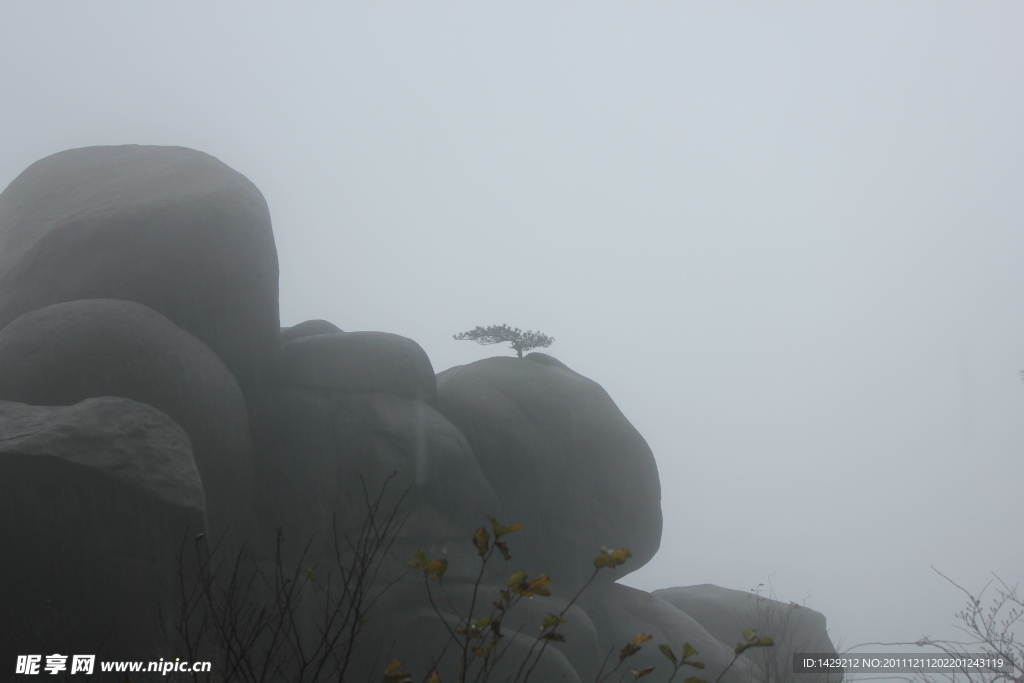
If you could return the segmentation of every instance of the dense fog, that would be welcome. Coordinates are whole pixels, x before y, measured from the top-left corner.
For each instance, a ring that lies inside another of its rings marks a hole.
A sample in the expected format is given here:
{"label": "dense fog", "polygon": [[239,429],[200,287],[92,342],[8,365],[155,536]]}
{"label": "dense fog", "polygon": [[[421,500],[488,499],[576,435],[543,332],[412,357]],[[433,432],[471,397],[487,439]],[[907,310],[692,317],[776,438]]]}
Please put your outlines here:
{"label": "dense fog", "polygon": [[924,2],[369,4],[174,3],[0,3],[0,188],[39,158],[74,147],[130,143],[186,146],[210,153],[254,181],[269,202],[279,254],[282,326],[322,317],[346,330],[383,330],[412,338],[425,349],[437,371],[510,350],[451,339],[474,326],[505,323],[556,337],[548,353],[602,385],[651,446],[660,471],[665,525],[659,554],[623,582],[645,589],[704,583],[773,594],[823,612],[836,646],[951,636],[963,596],[931,568],[976,591],[994,574],[1013,584],[1024,577],[1024,383],[1024,267],[1024,4]]}

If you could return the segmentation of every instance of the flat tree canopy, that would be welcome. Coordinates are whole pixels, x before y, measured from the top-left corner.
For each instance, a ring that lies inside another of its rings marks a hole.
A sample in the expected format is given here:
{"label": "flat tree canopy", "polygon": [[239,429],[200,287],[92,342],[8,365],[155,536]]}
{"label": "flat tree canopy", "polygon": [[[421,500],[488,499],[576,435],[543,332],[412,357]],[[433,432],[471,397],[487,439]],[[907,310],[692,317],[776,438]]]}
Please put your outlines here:
{"label": "flat tree canopy", "polygon": [[485,328],[478,326],[472,330],[452,336],[456,340],[471,340],[483,345],[508,342],[517,353],[519,358],[523,358],[523,352],[536,348],[544,348],[549,346],[556,340],[542,333],[529,330],[525,331],[502,324],[503,325],[493,325]]}

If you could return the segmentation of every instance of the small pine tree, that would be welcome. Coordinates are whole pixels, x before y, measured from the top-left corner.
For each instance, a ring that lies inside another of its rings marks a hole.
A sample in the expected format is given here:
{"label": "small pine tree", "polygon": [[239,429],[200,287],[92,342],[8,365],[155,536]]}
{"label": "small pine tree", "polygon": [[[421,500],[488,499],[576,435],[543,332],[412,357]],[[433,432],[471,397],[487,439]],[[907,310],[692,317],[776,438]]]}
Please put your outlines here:
{"label": "small pine tree", "polygon": [[529,330],[525,331],[503,325],[493,325],[485,328],[478,326],[472,330],[452,336],[456,340],[471,340],[483,345],[508,342],[517,353],[519,358],[523,358],[523,352],[536,348],[545,348],[551,345],[556,339],[547,336],[542,333]]}

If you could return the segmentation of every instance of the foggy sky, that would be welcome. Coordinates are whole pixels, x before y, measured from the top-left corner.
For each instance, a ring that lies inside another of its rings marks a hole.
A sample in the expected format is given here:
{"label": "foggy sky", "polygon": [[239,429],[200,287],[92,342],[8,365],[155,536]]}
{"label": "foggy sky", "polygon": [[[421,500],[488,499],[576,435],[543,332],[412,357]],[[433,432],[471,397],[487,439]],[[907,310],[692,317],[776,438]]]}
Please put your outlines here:
{"label": "foggy sky", "polygon": [[659,556],[624,582],[646,589],[708,582],[745,591],[770,580],[778,597],[825,613],[833,642],[845,644],[948,636],[962,597],[929,566],[976,590],[995,572],[1011,583],[1024,579],[1024,383],[1024,64],[1024,3],[863,0],[841,2],[358,3],[341,8],[309,3],[0,3],[0,188],[42,156],[73,147],[127,143],[181,145],[208,152],[252,179],[269,202],[280,259],[282,325],[323,317],[346,330],[385,330],[417,340],[438,370],[510,351],[451,340],[455,332],[500,323],[542,331],[558,339],[548,352],[604,387],[653,448],[661,475],[665,529]]}

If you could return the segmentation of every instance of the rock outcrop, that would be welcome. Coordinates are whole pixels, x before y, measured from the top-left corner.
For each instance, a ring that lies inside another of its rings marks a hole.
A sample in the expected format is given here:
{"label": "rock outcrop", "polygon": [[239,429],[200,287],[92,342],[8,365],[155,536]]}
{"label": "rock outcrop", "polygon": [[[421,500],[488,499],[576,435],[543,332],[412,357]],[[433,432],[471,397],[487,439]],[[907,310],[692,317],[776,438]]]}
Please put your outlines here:
{"label": "rock outcrop", "polygon": [[[0,542],[13,560],[0,567],[0,668],[12,666],[15,654],[96,652],[108,660],[141,660],[183,653],[176,615],[221,619],[220,637],[252,636],[254,645],[215,648],[216,627],[194,645],[214,657],[267,643],[238,621],[246,615],[293,630],[273,642],[310,651],[352,625],[365,630],[349,661],[352,680],[379,680],[386,662],[397,656],[421,679],[435,664],[448,672],[461,665],[451,634],[501,635],[496,678],[513,678],[524,658],[540,654],[531,681],[592,681],[618,661],[615,654],[640,631],[656,639],[628,662],[629,668],[666,664],[657,644],[696,646],[710,680],[728,664],[738,633],[752,625],[748,595],[704,585],[649,593],[613,583],[657,553],[662,529],[660,477],[650,448],[601,387],[547,354],[483,360],[436,374],[424,350],[411,339],[383,332],[346,332],[323,319],[279,327],[277,257],[266,203],[251,182],[211,156],[183,148],[124,146],[68,150],[34,163],[0,195]],[[791,609],[803,618],[779,643],[830,651],[822,615]],[[633,551],[624,568],[600,571],[584,592],[602,546]],[[778,677],[771,668],[742,660],[722,680],[737,683]],[[551,585],[503,614],[495,607],[539,577],[544,572]],[[489,517],[524,527],[497,553]],[[340,622],[331,621],[332,605],[355,605],[354,597],[367,600]],[[557,619],[564,639],[537,640]],[[421,549],[434,568],[423,574]],[[294,656],[279,677],[294,672]]]}
{"label": "rock outcrop", "polygon": [[318,533],[310,554],[320,557],[331,557],[334,526],[341,535],[356,535],[367,514],[367,499],[374,499],[386,481],[389,493],[384,500],[386,510],[402,495],[401,515],[408,515],[395,549],[402,568],[418,547],[452,559],[453,574],[475,572],[479,562],[466,539],[488,514],[501,514],[498,500],[462,434],[424,400],[382,392],[352,394],[324,392],[298,387],[284,387],[265,395],[257,432],[261,446],[257,463],[258,479],[257,506],[263,530],[268,533],[281,526],[303,541]]}
{"label": "rock outcrop", "polygon": [[68,406],[93,397],[117,396],[148,404],[174,419],[186,432],[205,489],[211,534],[217,539],[227,532],[233,549],[254,532],[253,500],[254,480],[253,450],[245,402],[236,380],[217,356],[203,343],[150,308],[133,302],[105,299],[92,299],[56,304],[24,314],[0,330],[0,399],[41,406]]}
{"label": "rock outcrop", "polygon": [[31,165],[0,194],[0,328],[26,312],[60,302],[99,298],[135,301],[150,307],[208,345],[218,355],[248,392],[258,383],[277,350],[279,332],[277,255],[266,201],[250,181],[212,156],[186,148],[127,145],[74,149],[54,154]]}
{"label": "rock outcrop", "polygon": [[205,496],[186,433],[173,420],[150,406],[121,398],[96,398],[66,407],[39,407],[0,401],[0,543],[5,550],[5,561],[0,562],[0,659],[10,676],[16,654],[65,652],[70,645],[77,652],[111,656],[157,652],[161,639],[160,611],[167,616],[172,605],[169,592],[180,576],[179,549],[205,528]]}
{"label": "rock outcrop", "polygon": [[344,332],[335,325],[327,321],[318,319],[305,321],[290,327],[282,327],[280,331],[280,341],[282,344],[291,340],[321,334]]}
{"label": "rock outcrop", "polygon": [[349,393],[384,392],[413,397],[433,397],[436,393],[436,380],[430,360],[420,346],[411,340],[394,334],[379,332],[335,332],[299,337],[285,342],[281,347],[277,378],[280,384]]}
{"label": "rock outcrop", "polygon": [[[765,680],[776,680],[792,674],[792,654],[797,653],[836,653],[827,631],[825,617],[820,612],[792,603],[787,604],[751,593],[704,584],[695,586],[677,587],[654,591],[652,595],[672,605],[693,618],[710,634],[727,645],[741,642],[743,628],[756,628],[761,635],[772,638],[775,644],[771,649],[760,651],[759,656],[749,658],[751,664]],[[812,683],[837,683],[842,679],[841,675],[800,674],[800,679]]]}
{"label": "rock outcrop", "polygon": [[593,560],[602,546],[630,548],[634,557],[624,568],[631,571],[645,564],[659,548],[662,527],[660,486],[656,463],[647,444],[599,385],[542,354],[532,354],[527,358],[490,358],[439,373],[437,410],[451,421],[466,437],[510,521],[524,524],[530,532],[517,541],[523,567],[532,573],[547,572],[560,583],[581,584],[594,572]]}

